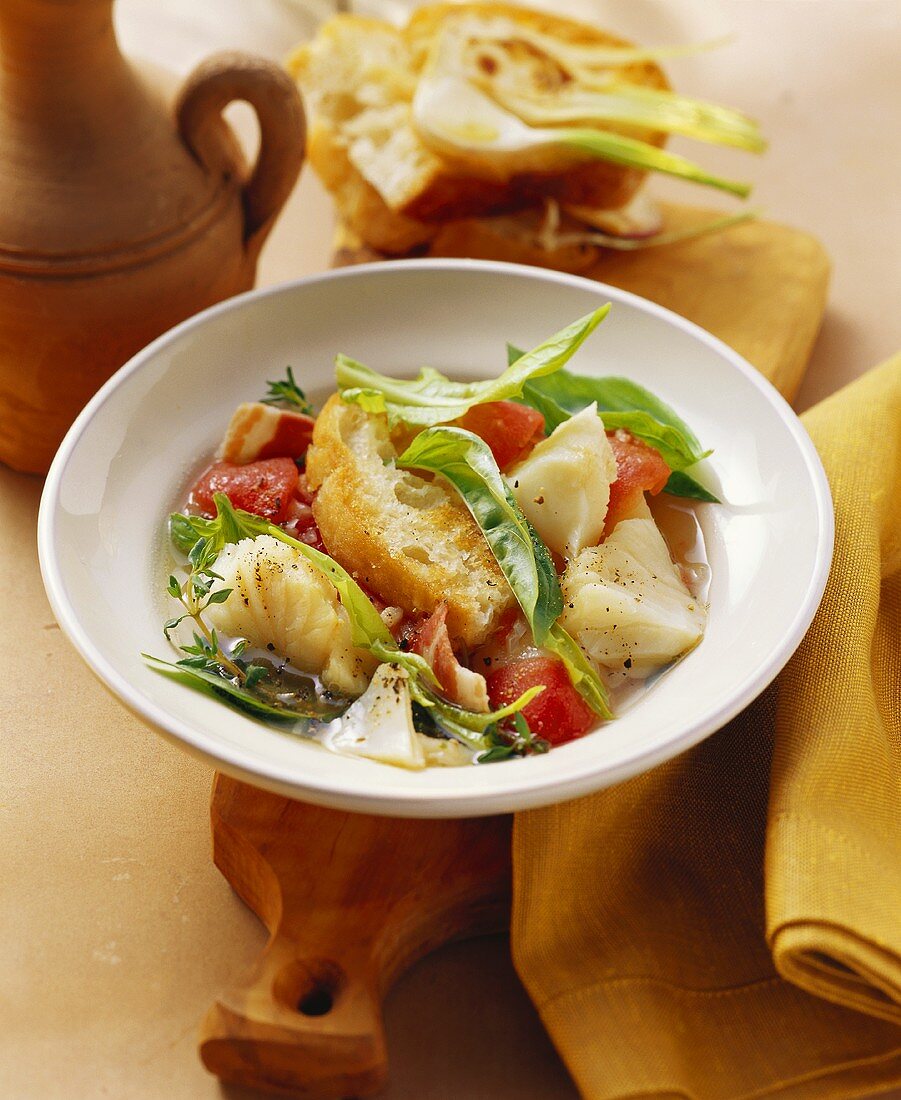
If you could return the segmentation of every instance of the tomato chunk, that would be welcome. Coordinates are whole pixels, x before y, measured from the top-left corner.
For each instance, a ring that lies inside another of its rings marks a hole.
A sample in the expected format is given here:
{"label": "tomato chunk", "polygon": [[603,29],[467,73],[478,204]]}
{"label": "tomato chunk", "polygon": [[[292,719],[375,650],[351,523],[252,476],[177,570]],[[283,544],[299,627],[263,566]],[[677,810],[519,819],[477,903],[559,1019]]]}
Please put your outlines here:
{"label": "tomato chunk", "polygon": [[276,524],[285,522],[298,482],[298,469],[290,458],[274,458],[242,465],[221,462],[213,465],[197,480],[188,499],[194,507],[210,515],[215,515],[214,493],[224,493],[234,507],[265,518]]}
{"label": "tomato chunk", "polygon": [[542,414],[533,408],[510,401],[503,400],[476,405],[456,421],[456,425],[476,434],[488,444],[500,469],[504,469],[525,456],[538,441],[544,437],[545,422]]}
{"label": "tomato chunk", "polygon": [[556,746],[582,736],[599,720],[572,684],[564,664],[556,658],[543,656],[531,656],[514,660],[488,675],[487,684],[491,708],[497,709],[513,702],[531,687],[541,684],[546,688],[521,711],[532,732]]}
{"label": "tomato chunk", "polygon": [[610,533],[622,517],[634,507],[639,497],[647,490],[654,496],[663,489],[671,473],[670,469],[658,451],[643,441],[621,429],[607,434],[617,464],[617,477],[610,487],[610,496],[605,524],[605,535]]}

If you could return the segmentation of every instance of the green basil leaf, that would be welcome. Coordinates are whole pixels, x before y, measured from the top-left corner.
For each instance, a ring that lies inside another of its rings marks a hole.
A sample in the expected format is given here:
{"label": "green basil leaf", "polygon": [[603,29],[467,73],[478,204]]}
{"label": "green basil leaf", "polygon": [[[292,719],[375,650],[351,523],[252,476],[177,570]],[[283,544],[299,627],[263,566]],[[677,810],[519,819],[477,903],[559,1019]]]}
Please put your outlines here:
{"label": "green basil leaf", "polygon": [[610,431],[625,429],[637,438],[642,440],[658,451],[671,470],[682,470],[708,456],[710,452],[696,452],[693,445],[680,430],[659,420],[642,410],[616,411],[603,411],[599,409],[605,428]]}
{"label": "green basil leaf", "polygon": [[525,355],[525,351],[508,342],[506,343],[507,361],[508,367],[512,365]]}
{"label": "green basil leaf", "polygon": [[702,485],[691,475],[685,471],[672,471],[664,489],[669,494],[684,498],[711,503],[721,503],[717,497]]}
{"label": "green basil leaf", "polygon": [[169,518],[169,535],[174,546],[185,555],[189,555],[198,539],[209,534],[213,521],[174,512]]}
{"label": "green basil leaf", "polygon": [[520,396],[525,382],[559,371],[610,311],[607,304],[567,326],[529,352],[521,356],[496,379],[467,382],[453,381],[432,368],[423,367],[415,380],[404,380],[383,376],[347,356],[338,355],[336,359],[336,379],[343,401],[357,403],[368,413],[386,413],[391,427],[400,422],[424,426],[430,426],[455,420],[474,405]]}
{"label": "green basil leaf", "polygon": [[486,443],[473,433],[454,427],[433,427],[421,432],[396,460],[397,467],[424,469],[441,475],[454,486],[473,516],[526,616],[537,645],[542,644],[552,624],[562,611],[563,601],[555,569],[549,553],[519,508]]}
{"label": "green basil leaf", "polygon": [[[186,554],[195,566],[201,550],[206,552],[211,564],[224,545],[237,542],[244,538],[255,538],[258,534],[268,533],[269,522],[263,518],[233,508],[225,494],[217,493],[213,496],[217,507],[217,517],[213,519],[179,513],[173,513],[169,518],[169,531],[171,540],[177,549]],[[205,545],[199,549],[198,542],[205,539]]]}

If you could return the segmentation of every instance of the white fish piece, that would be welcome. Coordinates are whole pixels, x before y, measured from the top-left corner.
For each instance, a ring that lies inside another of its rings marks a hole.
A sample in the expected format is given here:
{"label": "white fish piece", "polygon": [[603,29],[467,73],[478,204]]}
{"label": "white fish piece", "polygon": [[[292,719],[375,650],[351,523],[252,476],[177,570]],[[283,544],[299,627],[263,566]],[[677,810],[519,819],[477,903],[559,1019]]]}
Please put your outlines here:
{"label": "white fish piece", "polygon": [[232,589],[224,603],[210,605],[206,613],[211,624],[221,633],[245,638],[254,647],[271,650],[302,671],[319,675],[325,688],[356,696],[365,690],[371,672],[378,662],[367,652],[353,647],[350,622],[333,586],[319,569],[294,548],[267,534],[224,547],[212,568],[223,578],[212,590]]}
{"label": "white fish piece", "polygon": [[583,549],[568,566],[562,579],[564,611],[559,621],[596,664],[634,679],[642,679],[695,646],[701,640],[706,622],[706,607],[686,586],[650,513],[619,522],[604,544]]}
{"label": "white fish piece", "polygon": [[469,765],[473,762],[471,752],[459,741],[452,739],[444,739],[427,736],[419,733],[417,735],[425,756],[427,766],[454,767]]}
{"label": "white fish piece", "polygon": [[585,547],[595,545],[602,536],[612,482],[616,477],[616,462],[595,402],[558,426],[549,437],[539,442],[525,460],[506,474],[515,498],[541,538],[553,552],[570,559]]}
{"label": "white fish piece", "polygon": [[325,746],[333,751],[348,755],[359,756],[389,764],[419,770],[426,766],[426,755],[421,744],[422,738],[413,727],[411,698],[406,670],[397,665],[385,663],[378,666],[367,689],[333,725],[322,740]]}

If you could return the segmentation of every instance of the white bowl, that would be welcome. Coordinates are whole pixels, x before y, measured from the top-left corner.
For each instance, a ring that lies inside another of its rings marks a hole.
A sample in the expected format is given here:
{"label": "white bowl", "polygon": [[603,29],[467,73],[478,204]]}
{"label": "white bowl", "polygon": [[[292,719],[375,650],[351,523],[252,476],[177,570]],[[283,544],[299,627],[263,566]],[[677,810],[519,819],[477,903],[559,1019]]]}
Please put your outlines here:
{"label": "white bowl", "polygon": [[[94,672],[137,714],[217,767],[257,785],[323,805],[393,815],[448,818],[511,811],[574,798],[642,772],[689,748],[733,717],[770,683],[802,639],[822,595],[831,557],[834,524],[828,486],[816,452],[796,416],[769,383],[726,345],[677,315],[628,293],[580,278],[507,264],[438,260],[360,266],[235,298],[180,325],[145,349],[118,372],[86,407],[66,437],[47,479],[39,520],[39,549],[45,584],[58,621]],[[409,772],[374,762],[335,755],[306,740],[269,728],[146,668],[141,651],[170,658],[160,625],[167,616],[165,519],[216,446],[236,403],[256,397],[289,364],[315,401],[333,390],[333,355],[341,350],[383,371],[404,374],[426,363],[458,377],[491,376],[505,363],[505,340],[527,348],[609,299],[612,313],[572,361],[576,371],[633,377],[676,408],[714,455],[706,462],[728,505],[698,506],[712,573],[709,626],[701,644],[653,685],[621,718],[546,755],[481,766]]]}

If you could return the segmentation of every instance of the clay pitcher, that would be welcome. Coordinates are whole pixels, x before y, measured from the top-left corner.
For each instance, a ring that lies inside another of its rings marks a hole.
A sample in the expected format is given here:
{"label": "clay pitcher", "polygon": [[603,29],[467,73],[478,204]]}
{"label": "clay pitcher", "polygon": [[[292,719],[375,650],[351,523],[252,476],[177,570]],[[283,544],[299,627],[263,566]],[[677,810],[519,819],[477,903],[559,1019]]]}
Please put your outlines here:
{"label": "clay pitcher", "polygon": [[[191,314],[253,285],[259,252],[299,173],[304,149],[304,113],[294,84],[275,64],[238,54],[220,54],[201,65],[185,84],[174,111],[120,54],[113,29],[111,0],[1,0],[0,5],[0,460],[20,470],[44,472],[67,428],[85,402],[118,367],[153,338]],[[256,164],[248,171],[233,134],[220,116],[225,106],[234,99],[248,100],[259,118],[261,138]]]}

